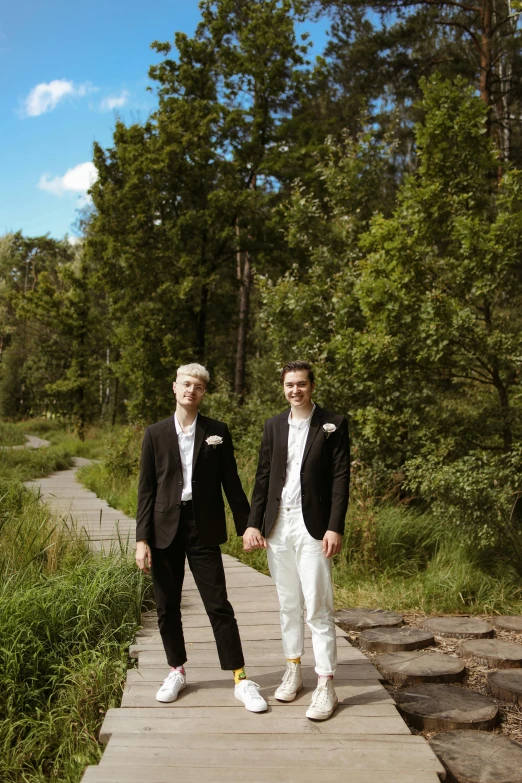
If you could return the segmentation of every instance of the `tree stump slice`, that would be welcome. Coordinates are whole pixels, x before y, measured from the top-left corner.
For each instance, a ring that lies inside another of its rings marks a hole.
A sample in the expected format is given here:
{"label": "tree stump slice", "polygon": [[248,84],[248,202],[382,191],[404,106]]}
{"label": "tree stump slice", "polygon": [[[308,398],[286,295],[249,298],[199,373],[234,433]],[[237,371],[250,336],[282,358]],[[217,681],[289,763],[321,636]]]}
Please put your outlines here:
{"label": "tree stump slice", "polygon": [[394,612],[378,609],[354,608],[338,610],[335,614],[336,621],[344,631],[358,631],[371,628],[400,626],[403,621],[403,616]]}
{"label": "tree stump slice", "polygon": [[512,616],[497,616],[493,617],[491,621],[494,626],[503,630],[512,631],[522,634],[522,615],[514,615]]}
{"label": "tree stump slice", "polygon": [[435,644],[434,636],[429,632],[421,629],[408,627],[391,627],[385,628],[368,629],[362,632],[359,638],[359,643],[362,649],[369,651],[382,652],[389,652],[413,650],[425,648]]}
{"label": "tree stump slice", "polygon": [[462,657],[467,659],[472,658],[476,659],[481,663],[491,668],[518,668],[522,667],[522,645],[511,642],[503,641],[495,639],[474,639],[470,640],[463,640],[459,645],[459,653]]}
{"label": "tree stump slice", "polygon": [[432,737],[429,742],[431,747],[449,773],[451,780],[457,783],[522,783],[522,746],[505,736],[477,731],[448,731]]}
{"label": "tree stump slice", "polygon": [[458,658],[438,652],[427,652],[413,651],[411,652],[398,652],[377,656],[374,662],[379,671],[390,681],[398,685],[414,684],[426,682],[457,682],[463,680],[465,673],[465,668],[463,664]]}
{"label": "tree stump slice", "polygon": [[430,631],[435,635],[462,638],[484,638],[493,636],[494,630],[486,621],[479,619],[464,617],[456,617],[448,616],[446,617],[439,617],[429,618],[423,622],[423,628]]}
{"label": "tree stump slice", "polygon": [[450,731],[456,729],[492,729],[498,720],[498,709],[491,698],[457,686],[427,683],[419,685],[411,686],[396,692],[395,699],[399,710],[407,722],[414,727],[421,730],[440,731]]}
{"label": "tree stump slice", "polygon": [[488,687],[493,695],[500,700],[506,702],[513,702],[522,706],[522,670],[502,670],[489,672],[487,676]]}

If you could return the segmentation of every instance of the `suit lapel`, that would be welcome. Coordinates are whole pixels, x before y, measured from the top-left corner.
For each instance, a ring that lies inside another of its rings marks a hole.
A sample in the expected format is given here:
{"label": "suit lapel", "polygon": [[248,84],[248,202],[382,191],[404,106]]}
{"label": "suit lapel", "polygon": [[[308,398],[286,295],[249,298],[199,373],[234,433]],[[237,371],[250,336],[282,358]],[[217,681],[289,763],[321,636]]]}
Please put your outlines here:
{"label": "suit lapel", "polygon": [[321,409],[317,404],[312,417],[312,418],[303,454],[302,465],[304,465],[312,444],[320,429],[323,417]]}
{"label": "suit lapel", "polygon": [[174,419],[174,415],[170,417],[167,423],[167,433],[169,441],[170,446],[174,454],[176,460],[180,468],[182,468],[181,458],[180,455],[178,437],[177,433]]}
{"label": "suit lapel", "polygon": [[198,413],[196,425],[193,456],[192,469],[194,470],[199,452],[201,448],[207,427],[207,418]]}
{"label": "suit lapel", "polygon": [[281,440],[281,447],[280,451],[281,461],[281,469],[284,475],[286,471],[288,454],[288,445],[289,425],[288,421],[289,411],[285,411],[285,413],[282,417],[279,426],[279,436]]}

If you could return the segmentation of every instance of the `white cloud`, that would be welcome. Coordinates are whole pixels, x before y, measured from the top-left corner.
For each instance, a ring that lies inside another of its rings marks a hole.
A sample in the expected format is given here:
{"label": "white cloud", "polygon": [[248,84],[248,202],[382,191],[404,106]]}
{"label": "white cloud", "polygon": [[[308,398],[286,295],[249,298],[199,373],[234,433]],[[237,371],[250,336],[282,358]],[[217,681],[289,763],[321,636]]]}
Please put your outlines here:
{"label": "white cloud", "polygon": [[75,84],[74,82],[64,79],[58,79],[47,83],[41,83],[35,86],[30,92],[24,102],[22,110],[22,115],[26,117],[35,117],[51,111],[57,106],[59,102],[68,97],[82,97],[97,90],[95,87],[88,82],[81,84]]}
{"label": "white cloud", "polygon": [[100,106],[100,111],[110,111],[116,108],[120,108],[126,103],[130,93],[126,90],[122,90],[122,92],[118,95],[112,95],[108,96],[101,101]]}
{"label": "white cloud", "polygon": [[97,172],[93,163],[89,161],[77,165],[67,170],[63,176],[57,176],[50,178],[48,174],[41,175],[38,185],[39,188],[58,196],[62,196],[67,193],[75,193],[79,194],[83,205],[89,201],[87,191],[97,178]]}

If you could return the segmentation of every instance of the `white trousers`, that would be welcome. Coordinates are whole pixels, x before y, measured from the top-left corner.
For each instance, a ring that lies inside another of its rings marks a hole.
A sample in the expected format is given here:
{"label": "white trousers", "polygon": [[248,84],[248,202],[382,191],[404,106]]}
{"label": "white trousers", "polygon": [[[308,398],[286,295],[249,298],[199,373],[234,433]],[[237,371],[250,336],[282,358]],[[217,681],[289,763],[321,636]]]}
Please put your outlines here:
{"label": "white trousers", "polygon": [[322,541],[314,539],[307,531],[301,509],[281,507],[273,529],[267,541],[268,547],[267,552],[269,568],[276,585],[280,606],[280,618],[284,653],[287,659],[304,656],[304,609],[306,604],[306,622],[311,631],[315,662],[315,670],[318,675],[329,676],[335,673],[337,662],[336,630],[334,620],[333,589],[331,575],[331,559],[327,559],[322,549]]}

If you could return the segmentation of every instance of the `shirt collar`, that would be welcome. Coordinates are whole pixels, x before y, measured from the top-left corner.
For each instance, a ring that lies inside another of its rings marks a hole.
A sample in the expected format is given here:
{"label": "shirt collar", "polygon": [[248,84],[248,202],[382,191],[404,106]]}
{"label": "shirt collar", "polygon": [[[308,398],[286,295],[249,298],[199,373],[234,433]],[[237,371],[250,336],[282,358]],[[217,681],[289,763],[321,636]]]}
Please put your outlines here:
{"label": "shirt collar", "polygon": [[289,415],[288,422],[290,426],[299,428],[301,425],[305,425],[309,423],[314,413],[316,406],[314,402],[312,410],[309,416],[306,420],[293,420],[292,415],[292,410],[290,410]]}
{"label": "shirt collar", "polygon": [[184,433],[182,428],[178,421],[176,414],[174,414],[174,419],[176,431],[178,435],[182,434],[186,436],[191,436],[194,434],[197,420],[198,413],[196,416],[187,433]]}

